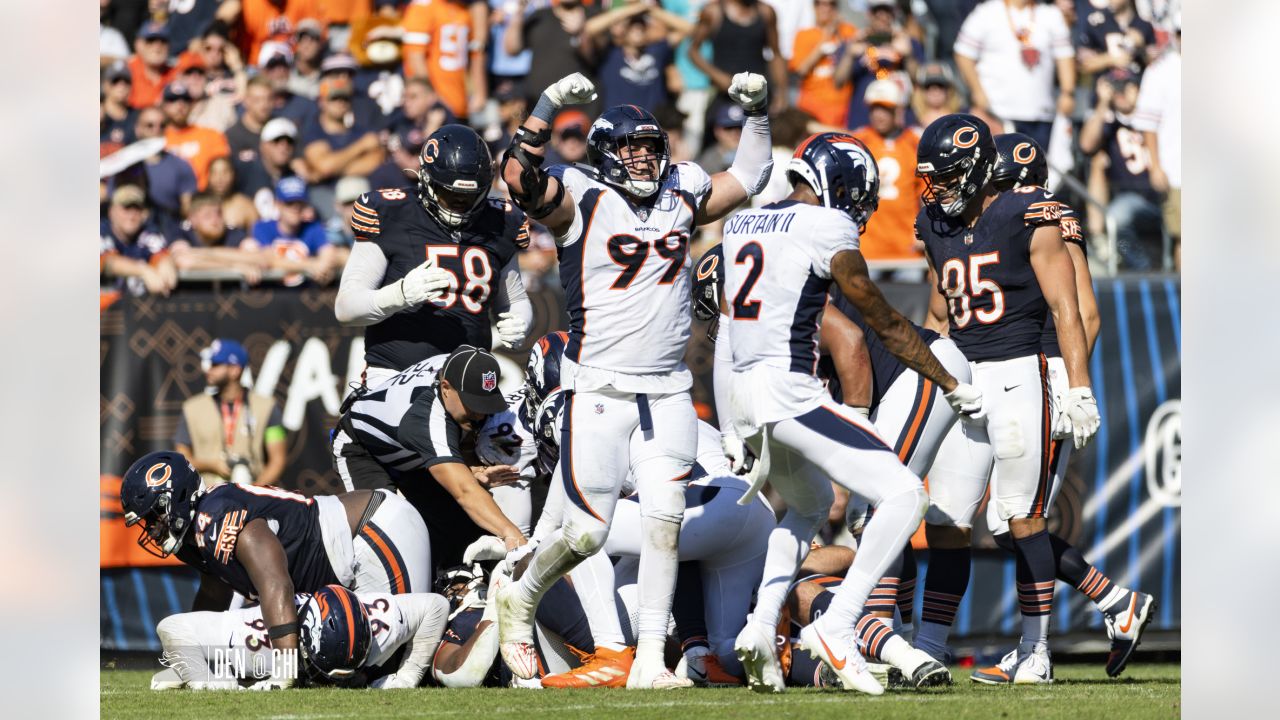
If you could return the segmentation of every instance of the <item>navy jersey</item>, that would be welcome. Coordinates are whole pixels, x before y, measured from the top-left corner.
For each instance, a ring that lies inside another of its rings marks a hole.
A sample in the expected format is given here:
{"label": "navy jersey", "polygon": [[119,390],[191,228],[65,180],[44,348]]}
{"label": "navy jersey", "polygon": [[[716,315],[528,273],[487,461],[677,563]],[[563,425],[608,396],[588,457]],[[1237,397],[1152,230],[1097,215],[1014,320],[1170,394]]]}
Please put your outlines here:
{"label": "navy jersey", "polygon": [[1154,47],[1157,41],[1154,28],[1150,23],[1135,15],[1128,28],[1122,28],[1112,11],[1105,7],[1088,13],[1078,22],[1079,28],[1076,46],[1090,49],[1100,53],[1117,54],[1122,51],[1130,53],[1132,60],[1128,68],[1139,74],[1145,64],[1145,55],[1136,49],[1128,36],[1127,29],[1134,29],[1141,36],[1146,47]]}
{"label": "navy jersey", "polygon": [[[900,375],[908,368],[887,349],[856,307],[841,292],[833,292],[830,299],[834,307],[856,324],[862,331],[873,374],[873,395],[870,408],[873,412],[880,401]],[[941,336],[936,332],[912,323],[912,326],[926,346]],[[832,373],[828,385],[834,399],[843,402],[838,376]]]}
{"label": "navy jersey", "polygon": [[1110,194],[1113,198],[1123,193],[1136,193],[1156,205],[1161,204],[1162,198],[1152,187],[1149,173],[1151,166],[1150,154],[1145,144],[1143,133],[1133,127],[1131,117],[1113,114],[1103,126],[1102,145],[1108,161],[1106,175]]}
{"label": "navy jersey", "polygon": [[324,548],[317,506],[312,498],[273,487],[246,486],[228,483],[216,486],[196,499],[195,529],[178,553],[180,559],[222,580],[247,598],[256,598],[257,592],[246,569],[235,556],[238,535],[249,522],[261,518],[265,520],[284,548],[290,578],[296,592],[314,592],[326,585],[339,583]]}
{"label": "navy jersey", "polygon": [[1063,210],[1051,192],[1038,186],[1028,186],[999,194],[970,229],[957,218],[933,219],[922,209],[916,219],[916,236],[923,241],[937,279],[937,289],[948,302],[951,338],[971,362],[1003,360],[1039,354],[1047,306],[1030,261],[1030,244],[1036,227],[1059,224]]}
{"label": "navy jersey", "polygon": [[488,303],[501,281],[502,271],[528,243],[528,226],[523,213],[505,200],[491,198],[468,226],[455,230],[446,228],[433,219],[419,201],[416,189],[382,189],[363,195],[354,205],[352,228],[356,242],[376,242],[388,260],[383,286],[401,280],[409,271],[430,259],[452,275],[451,287],[439,300],[394,314],[365,330],[365,361],[372,366],[402,370],[427,357],[449,353],[464,343],[488,349],[492,345]]}
{"label": "navy jersey", "polygon": [[[1061,202],[1062,216],[1060,225],[1064,242],[1075,244],[1082,249],[1087,257],[1087,244],[1084,237],[1080,221],[1073,208]],[[1048,357],[1061,357],[1056,328],[1051,311],[1047,312],[1042,337],[1042,352]]]}

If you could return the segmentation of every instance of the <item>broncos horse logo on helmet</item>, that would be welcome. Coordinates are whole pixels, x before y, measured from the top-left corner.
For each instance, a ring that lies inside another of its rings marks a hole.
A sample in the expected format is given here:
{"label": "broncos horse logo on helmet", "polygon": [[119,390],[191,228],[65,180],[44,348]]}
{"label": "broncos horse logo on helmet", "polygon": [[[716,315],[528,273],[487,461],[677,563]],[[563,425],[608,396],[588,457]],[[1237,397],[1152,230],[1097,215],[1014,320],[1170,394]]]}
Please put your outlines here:
{"label": "broncos horse logo on helmet", "polygon": [[871,153],[861,141],[844,133],[826,132],[811,136],[800,145],[786,166],[787,178],[792,183],[802,180],[811,187],[824,206],[846,212],[860,228],[864,227],[879,205],[879,178],[878,167]]}
{"label": "broncos horse logo on helmet", "polygon": [[995,145],[987,125],[975,116],[967,114],[950,114],[937,119],[927,127],[921,137],[917,152],[917,173],[925,182],[925,190],[921,197],[930,216],[936,219],[958,217],[981,192],[990,180],[996,154]]}
{"label": "broncos horse logo on helmet", "polygon": [[665,179],[669,168],[670,145],[667,133],[651,113],[635,105],[623,105],[606,110],[592,125],[587,136],[587,149],[588,163],[600,172],[602,179],[638,198],[648,198],[656,193]]}
{"label": "broncos horse logo on helmet", "polygon": [[996,156],[991,178],[992,184],[1001,191],[1016,189],[1023,186],[1045,186],[1048,180],[1048,166],[1045,154],[1037,142],[1031,137],[1021,133],[1006,133],[994,137]]}
{"label": "broncos horse logo on helmet", "polygon": [[372,630],[366,609],[353,592],[339,585],[330,584],[311,595],[298,611],[299,648],[307,674],[311,679],[336,681],[351,677],[366,661],[372,645]]}
{"label": "broncos horse logo on helmet", "polygon": [[134,462],[127,471],[121,485],[121,502],[125,515],[126,526],[143,525],[137,542],[145,551],[158,557],[168,557],[180,547],[194,520],[196,498],[203,489],[202,479],[182,454],[171,451],[152,452]]}
{"label": "broncos horse logo on helmet", "polygon": [[448,228],[458,228],[467,224],[481,209],[488,195],[494,176],[493,164],[487,145],[475,131],[463,125],[449,124],[439,128],[425,142],[420,153],[418,175],[420,200],[428,213]]}

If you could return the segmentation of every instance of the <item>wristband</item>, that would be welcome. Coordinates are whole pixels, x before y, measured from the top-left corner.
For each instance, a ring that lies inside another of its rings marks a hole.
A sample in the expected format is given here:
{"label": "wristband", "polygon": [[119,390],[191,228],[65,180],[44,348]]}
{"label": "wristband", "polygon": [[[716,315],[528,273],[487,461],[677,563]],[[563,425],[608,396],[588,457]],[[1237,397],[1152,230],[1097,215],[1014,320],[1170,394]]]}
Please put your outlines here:
{"label": "wristband", "polygon": [[539,98],[530,116],[536,118],[540,119],[550,125],[555,114],[558,108],[545,92]]}
{"label": "wristband", "polygon": [[268,637],[273,640],[291,635],[297,634],[298,630],[298,623],[294,621],[273,626],[268,629]]}

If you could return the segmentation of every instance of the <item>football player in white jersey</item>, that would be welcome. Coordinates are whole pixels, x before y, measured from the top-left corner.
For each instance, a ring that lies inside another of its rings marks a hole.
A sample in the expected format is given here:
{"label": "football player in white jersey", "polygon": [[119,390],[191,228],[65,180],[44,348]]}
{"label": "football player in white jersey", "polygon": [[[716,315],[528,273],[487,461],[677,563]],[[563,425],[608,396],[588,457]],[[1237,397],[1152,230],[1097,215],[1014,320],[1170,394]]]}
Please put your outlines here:
{"label": "football player in white jersey", "polygon": [[690,685],[666,669],[663,652],[677,566],[678,533],[696,444],[696,416],[690,396],[692,377],[683,360],[691,325],[688,243],[695,224],[718,220],[766,185],[772,164],[765,78],[757,75],[739,72],[728,92],[748,115],[732,168],[713,177],[691,163],[669,164],[668,136],[650,112],[630,104],[605,110],[587,133],[589,167],[557,166],[544,171],[542,156],[553,114],[563,105],[587,103],[597,95],[589,80],[577,73],[548,86],[504,156],[502,171],[514,199],[530,217],[546,226],[556,239],[571,328],[561,374],[566,399],[561,459],[567,502],[562,526],[538,547],[525,574],[497,595],[503,657],[516,676],[531,677],[537,670],[532,623],[534,609],[550,584],[603,547],[621,484],[633,473],[639,486],[644,540],[639,573],[639,623],[636,655],[626,682],[630,688],[679,687]]}
{"label": "football player in white jersey", "polygon": [[417,593],[394,595],[383,593],[356,593],[337,585],[327,585],[314,594],[297,594],[300,658],[291,662],[279,653],[273,653],[261,607],[218,612],[193,612],[166,616],[157,627],[166,668],[152,677],[151,689],[275,689],[290,684],[283,681],[295,674],[307,676],[312,682],[350,684],[358,670],[370,671],[386,664],[402,647],[406,649],[398,665],[368,682],[372,688],[416,688],[430,666],[445,630],[450,609],[448,600],[439,594]]}
{"label": "football player in white jersey", "polygon": [[725,294],[731,317],[729,332],[720,331],[718,342],[730,342],[733,369],[717,368],[717,376],[730,374],[728,408],[718,408],[725,448],[738,470],[744,465],[744,438],[771,472],[768,477],[789,508],[771,540],[754,616],[737,638],[736,649],[754,690],[780,692],[785,687],[774,647],[774,632],[789,587],[833,501],[832,481],[869,500],[877,510],[864,531],[858,554],[828,611],[800,632],[801,645],[833,670],[846,688],[879,695],[883,690],[859,655],[854,629],[868,595],[920,522],[928,501],[920,480],[906,468],[866,418],[833,401],[817,376],[819,320],[833,281],[860,312],[891,353],[947,392],[946,399],[960,412],[973,415],[981,411],[981,396],[974,387],[957,381],[924,344],[909,322],[892,308],[869,277],[858,247],[858,233],[876,207],[878,176],[874,159],[860,142],[845,134],[823,133],[805,140],[786,168],[794,189],[786,200],[730,217],[724,226]]}

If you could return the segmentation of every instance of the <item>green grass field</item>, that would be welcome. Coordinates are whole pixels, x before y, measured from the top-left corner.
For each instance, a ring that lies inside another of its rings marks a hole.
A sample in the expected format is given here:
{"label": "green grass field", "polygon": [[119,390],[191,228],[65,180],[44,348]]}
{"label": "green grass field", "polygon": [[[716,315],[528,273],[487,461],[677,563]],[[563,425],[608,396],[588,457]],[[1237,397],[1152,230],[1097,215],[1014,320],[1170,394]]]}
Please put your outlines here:
{"label": "green grass field", "polygon": [[668,719],[693,713],[744,720],[789,716],[811,720],[832,719],[849,720],[855,712],[879,720],[909,718],[998,720],[1005,718],[1044,720],[1059,718],[1174,718],[1180,716],[1180,667],[1175,664],[1133,664],[1118,681],[1106,678],[1100,666],[1060,665],[1054,669],[1058,682],[1048,687],[987,687],[969,682],[967,670],[952,668],[958,685],[921,692],[891,692],[876,698],[831,690],[793,689],[780,696],[756,695],[744,689],[699,689],[679,691],[574,690],[568,691],[498,689],[383,691],[314,689],[260,693],[238,692],[151,692],[149,671],[104,670],[101,675],[101,716],[133,720],[186,718],[273,718],[280,719],[458,717],[485,720],[496,717],[606,720],[613,717]]}

